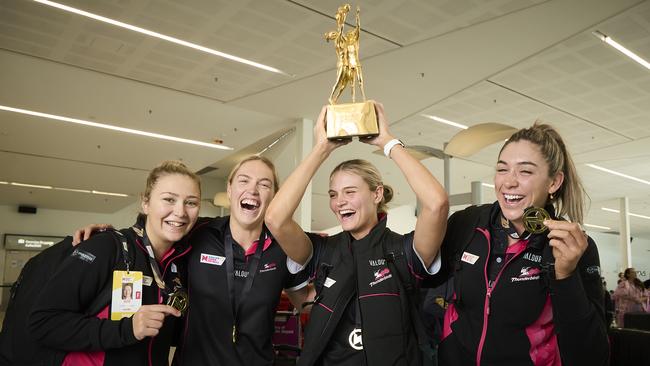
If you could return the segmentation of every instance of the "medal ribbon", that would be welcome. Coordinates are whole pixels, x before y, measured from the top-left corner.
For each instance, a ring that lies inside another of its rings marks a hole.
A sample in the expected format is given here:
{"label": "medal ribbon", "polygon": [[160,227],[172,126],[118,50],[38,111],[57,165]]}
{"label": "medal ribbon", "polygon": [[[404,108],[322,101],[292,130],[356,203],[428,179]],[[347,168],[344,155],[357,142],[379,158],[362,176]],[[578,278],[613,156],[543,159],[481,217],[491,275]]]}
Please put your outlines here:
{"label": "medal ribbon", "polygon": [[147,236],[145,231],[143,229],[142,234],[144,245],[147,251],[149,256],[148,261],[152,270],[154,277],[154,279],[157,285],[167,296],[170,292],[166,284],[162,278],[162,275],[157,260],[155,259],[155,255],[150,241]]}

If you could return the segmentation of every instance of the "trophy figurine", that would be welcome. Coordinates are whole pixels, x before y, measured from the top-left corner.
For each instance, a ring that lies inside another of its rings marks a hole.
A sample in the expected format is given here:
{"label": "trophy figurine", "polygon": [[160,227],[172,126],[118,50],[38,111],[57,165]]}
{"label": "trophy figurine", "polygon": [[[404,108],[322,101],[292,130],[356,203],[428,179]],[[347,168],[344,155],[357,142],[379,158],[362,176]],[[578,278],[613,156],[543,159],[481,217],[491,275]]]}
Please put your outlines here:
{"label": "trophy figurine", "polygon": [[[348,32],[344,33],[344,27],[347,15],[351,8],[348,3],[338,8],[336,15],[337,30],[325,33],[326,42],[333,41],[337,57],[337,78],[329,98],[329,105],[327,109],[326,122],[327,138],[332,139],[346,139],[358,136],[364,137],[369,136],[375,136],[379,134],[378,125],[373,103],[366,100],[363,82],[362,69],[359,56],[360,20],[360,10],[357,6],[356,15],[356,27]],[[352,103],[342,104],[335,104],[347,86],[351,88]],[[363,102],[355,103],[357,81],[363,98]]]}

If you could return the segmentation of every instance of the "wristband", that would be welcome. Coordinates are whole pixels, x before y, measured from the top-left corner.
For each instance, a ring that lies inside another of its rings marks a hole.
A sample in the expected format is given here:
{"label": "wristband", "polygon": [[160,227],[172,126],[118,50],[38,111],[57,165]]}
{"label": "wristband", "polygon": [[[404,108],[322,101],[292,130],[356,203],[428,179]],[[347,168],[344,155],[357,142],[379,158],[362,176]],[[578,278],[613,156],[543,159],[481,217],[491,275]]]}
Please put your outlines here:
{"label": "wristband", "polygon": [[384,155],[388,158],[390,158],[390,153],[393,147],[397,146],[395,145],[402,145],[400,146],[404,147],[404,145],[400,140],[396,139],[392,139],[392,140],[385,144],[383,149]]}

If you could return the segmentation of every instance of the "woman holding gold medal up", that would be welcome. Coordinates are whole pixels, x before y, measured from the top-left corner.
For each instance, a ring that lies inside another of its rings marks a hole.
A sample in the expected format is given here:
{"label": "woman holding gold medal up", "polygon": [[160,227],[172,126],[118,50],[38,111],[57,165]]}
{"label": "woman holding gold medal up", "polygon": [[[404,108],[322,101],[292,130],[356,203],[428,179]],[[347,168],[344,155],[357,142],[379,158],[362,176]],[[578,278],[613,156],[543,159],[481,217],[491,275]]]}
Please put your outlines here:
{"label": "woman holding gold medal up", "polygon": [[448,222],[447,232],[441,248],[442,267],[436,278],[442,282],[453,275],[453,299],[445,313],[442,340],[439,346],[439,363],[446,366],[467,365],[497,365],[501,366],[544,365],[604,365],[608,363],[608,341],[605,325],[598,253],[595,244],[582,230],[584,191],[572,160],[561,137],[550,125],[536,124],[529,128],[520,130],[509,138],[499,153],[494,181],[497,203],[470,207],[452,215]]}
{"label": "woman holding gold medal up", "polygon": [[30,317],[30,331],[44,346],[62,351],[59,360],[42,360],[44,365],[168,365],[170,347],[180,325],[179,317],[186,304],[186,299],[181,258],[189,253],[186,236],[197,221],[200,203],[200,179],[181,162],[167,161],[150,172],[142,202],[142,212],[133,228],[99,233],[79,245],[69,257],[59,265],[57,272],[43,289]]}

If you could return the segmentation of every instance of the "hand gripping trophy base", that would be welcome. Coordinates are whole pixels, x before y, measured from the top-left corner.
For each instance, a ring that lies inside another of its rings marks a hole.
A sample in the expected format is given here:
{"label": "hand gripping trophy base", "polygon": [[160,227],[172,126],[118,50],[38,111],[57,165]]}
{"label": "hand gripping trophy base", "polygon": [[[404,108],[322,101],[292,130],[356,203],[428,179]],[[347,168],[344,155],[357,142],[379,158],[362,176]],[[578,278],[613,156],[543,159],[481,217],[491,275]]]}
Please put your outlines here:
{"label": "hand gripping trophy base", "polygon": [[373,102],[366,101],[361,103],[336,104],[327,106],[326,123],[327,139],[349,139],[356,136],[362,137],[375,136],[379,134],[377,119]]}

